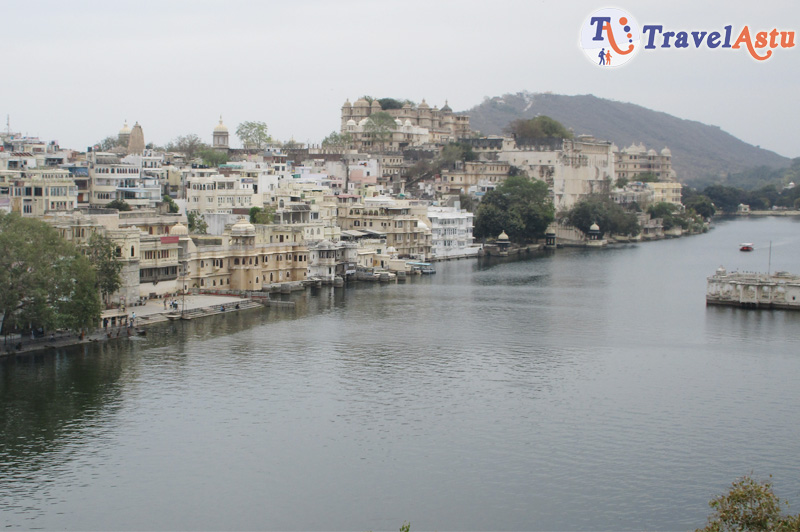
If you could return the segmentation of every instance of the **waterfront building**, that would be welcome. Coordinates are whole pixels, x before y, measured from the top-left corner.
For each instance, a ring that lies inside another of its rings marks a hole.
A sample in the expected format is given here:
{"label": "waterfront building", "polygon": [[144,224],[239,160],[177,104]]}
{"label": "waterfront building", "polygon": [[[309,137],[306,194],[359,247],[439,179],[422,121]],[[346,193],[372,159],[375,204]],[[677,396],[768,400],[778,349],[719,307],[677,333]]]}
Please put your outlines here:
{"label": "waterfront building", "polygon": [[431,206],[427,207],[427,217],[430,222],[431,234],[431,260],[437,260],[477,256],[481,246],[474,244],[473,229],[474,214],[460,208],[460,204],[456,201],[456,206],[452,207]]}
{"label": "waterfront building", "polygon": [[337,275],[343,279],[355,274],[357,265],[359,248],[357,243],[344,241],[335,242],[328,240],[322,240],[308,245],[309,258],[308,273],[308,279],[318,279],[326,283],[332,283]]}
{"label": "waterfront building", "polygon": [[351,197],[340,197],[341,201],[338,210],[338,221],[342,230],[355,230],[386,237],[386,244],[396,249],[397,254],[400,258],[411,257],[425,260],[431,256],[431,233],[430,229],[425,221],[412,213],[412,205],[406,200],[398,200],[384,196],[368,198],[364,198],[363,202],[355,203],[348,201]]}
{"label": "waterfront building", "polygon": [[530,178],[545,181],[552,191],[553,202],[557,211],[566,210],[582,199],[594,194],[610,194],[611,184],[615,182],[613,146],[610,142],[598,140],[588,135],[581,135],[574,139],[549,138],[526,142],[505,139],[502,149],[497,155],[498,160],[503,161],[526,172]]}
{"label": "waterfront building", "polygon": [[214,236],[179,234],[182,267],[179,283],[184,290],[198,289],[213,290],[258,291],[273,284],[306,280],[308,276],[308,249],[302,241],[302,232],[286,226],[254,225],[242,218],[221,236]]}

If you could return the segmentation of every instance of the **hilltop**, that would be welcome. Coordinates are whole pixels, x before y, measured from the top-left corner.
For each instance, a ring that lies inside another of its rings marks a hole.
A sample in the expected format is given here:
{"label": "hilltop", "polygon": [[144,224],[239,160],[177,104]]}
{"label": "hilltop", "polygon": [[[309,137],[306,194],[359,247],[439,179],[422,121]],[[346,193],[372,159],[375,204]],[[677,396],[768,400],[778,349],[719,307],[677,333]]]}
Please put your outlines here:
{"label": "hilltop", "polygon": [[673,158],[673,165],[681,182],[690,182],[709,176],[722,176],[760,166],[780,168],[787,167],[792,160],[775,153],[746,143],[717,127],[690,120],[683,119],[637,105],[585,95],[571,96],[522,92],[486,99],[480,104],[463,112],[469,115],[471,127],[485,135],[501,134],[506,126],[515,119],[546,115],[559,121],[577,134],[590,134],[599,139],[610,140],[621,148],[641,142],[647,147],[659,150],[666,146],[670,148]]}

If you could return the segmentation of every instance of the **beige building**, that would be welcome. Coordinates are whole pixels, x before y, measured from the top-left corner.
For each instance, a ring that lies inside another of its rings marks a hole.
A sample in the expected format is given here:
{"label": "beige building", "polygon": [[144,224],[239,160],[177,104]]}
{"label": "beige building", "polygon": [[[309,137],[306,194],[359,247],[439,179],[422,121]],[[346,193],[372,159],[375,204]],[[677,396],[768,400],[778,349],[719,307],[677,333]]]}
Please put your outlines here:
{"label": "beige building", "polygon": [[436,185],[438,193],[466,193],[470,187],[474,187],[481,183],[500,183],[509,176],[510,164],[504,161],[458,161],[453,169],[442,170],[441,179]]}
{"label": "beige building", "polygon": [[290,227],[254,225],[242,218],[221,236],[189,236],[183,227],[178,229],[181,250],[182,272],[179,283],[183,289],[258,291],[273,284],[305,280],[308,275],[308,250],[302,239],[302,233]]}
{"label": "beige building", "polygon": [[36,168],[18,171],[10,170],[0,171],[0,197],[6,196],[10,212],[16,212],[28,217],[40,217],[53,212],[69,212],[77,207],[78,191],[76,184],[67,170],[51,168]]}
{"label": "beige building", "polygon": [[544,139],[540,142],[528,144],[516,144],[513,139],[504,139],[504,145],[497,158],[525,171],[529,177],[546,182],[552,191],[553,202],[557,211],[569,209],[580,200],[592,194],[609,194],[615,181],[613,145],[609,142],[599,140],[587,135],[583,135],[573,139]]}
{"label": "beige building", "polygon": [[632,145],[621,150],[613,145],[615,171],[617,178],[622,178],[631,181],[638,181],[641,174],[647,173],[652,174],[660,181],[676,181],[676,174],[671,165],[671,151],[665,147],[658,153],[653,149],[648,149],[641,143]]}
{"label": "beige building", "polygon": [[425,260],[431,256],[432,242],[431,230],[425,220],[412,213],[413,209],[409,202],[385,197],[364,198],[363,203],[340,204],[338,215],[339,224],[343,231],[354,230],[377,236],[386,236],[386,246],[393,247],[400,258],[411,257]]}
{"label": "beige building", "polygon": [[409,147],[428,143],[445,144],[470,135],[469,117],[465,115],[455,115],[447,103],[439,110],[435,105],[432,109],[424,100],[418,105],[414,106],[409,103],[404,104],[401,109],[387,109],[386,112],[395,119],[395,127],[390,140],[383,145],[378,144],[365,126],[371,114],[384,111],[377,99],[370,102],[361,97],[353,105],[348,100],[342,105],[341,120],[341,132],[349,134],[352,138],[354,149],[366,151],[375,151],[379,149],[386,151],[397,151]]}

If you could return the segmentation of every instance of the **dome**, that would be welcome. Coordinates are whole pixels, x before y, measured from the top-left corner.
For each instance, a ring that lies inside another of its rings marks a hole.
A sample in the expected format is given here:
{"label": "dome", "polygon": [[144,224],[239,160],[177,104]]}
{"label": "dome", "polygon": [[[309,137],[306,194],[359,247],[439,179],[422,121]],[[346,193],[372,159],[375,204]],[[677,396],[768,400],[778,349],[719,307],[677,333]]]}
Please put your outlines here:
{"label": "dome", "polygon": [[369,103],[366,99],[362,98],[360,98],[354,103],[353,107],[369,107]]}
{"label": "dome", "polygon": [[447,99],[446,102],[444,106],[442,107],[441,111],[444,112],[452,112],[452,109],[449,107]]}
{"label": "dome", "polygon": [[590,227],[590,231],[598,231],[600,230],[599,226],[595,223],[593,223]]}
{"label": "dome", "polygon": [[655,156],[658,155],[656,151],[655,150],[651,148],[651,149],[647,151],[647,154],[651,156]]}
{"label": "dome", "polygon": [[498,240],[501,241],[508,241],[509,239],[508,235],[504,232],[504,229],[498,237]]}
{"label": "dome", "polygon": [[349,119],[346,124],[348,126],[355,126],[356,124],[356,123],[353,119]]}
{"label": "dome", "polygon": [[397,126],[403,126],[403,121],[398,118],[394,120]]}
{"label": "dome", "polygon": [[386,249],[386,253],[388,254],[392,254],[397,253],[397,249],[392,246],[390,246]]}
{"label": "dome", "polygon": [[127,123],[127,121],[126,120],[122,129],[120,129],[119,134],[122,135],[130,135],[131,131]]}
{"label": "dome", "polygon": [[377,100],[373,100],[371,104],[371,108],[374,110],[376,110],[380,111],[382,108],[380,102]]}
{"label": "dome", "polygon": [[661,155],[664,156],[671,156],[671,151],[666,147],[661,150]]}
{"label": "dome", "polygon": [[406,102],[402,107],[402,109],[407,110],[413,109],[410,103]]}
{"label": "dome", "polygon": [[179,221],[178,223],[171,227],[169,231],[170,236],[171,235],[188,235],[188,228],[181,223]]}
{"label": "dome", "polygon": [[219,123],[214,129],[214,133],[221,132],[227,133],[228,132],[228,128],[224,125],[222,120],[222,116],[220,114],[220,118]]}
{"label": "dome", "polygon": [[351,102],[350,104],[349,99],[347,99],[345,103],[344,102],[343,107],[349,108],[352,107]]}
{"label": "dome", "polygon": [[243,217],[242,217],[233,225],[231,231],[231,235],[240,237],[243,236],[255,236],[255,229],[254,225],[250,223]]}
{"label": "dome", "polygon": [[410,120],[411,119],[406,119],[405,123],[402,125],[409,127],[413,126]]}
{"label": "dome", "polygon": [[426,102],[424,98],[423,98],[422,102],[419,104],[418,108],[421,109],[429,109],[429,105]]}
{"label": "dome", "polygon": [[358,125],[361,126],[365,126],[367,122],[367,119],[365,118],[361,120]]}

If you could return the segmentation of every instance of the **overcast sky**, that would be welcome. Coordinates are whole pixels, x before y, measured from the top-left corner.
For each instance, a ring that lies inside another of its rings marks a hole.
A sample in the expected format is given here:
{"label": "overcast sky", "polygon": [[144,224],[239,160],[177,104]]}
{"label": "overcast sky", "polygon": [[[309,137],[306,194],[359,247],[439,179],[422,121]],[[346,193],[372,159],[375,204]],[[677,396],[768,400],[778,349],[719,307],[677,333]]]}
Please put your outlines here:
{"label": "overcast sky", "polygon": [[597,9],[612,6],[627,10],[639,24],[664,24],[665,30],[720,31],[729,23],[737,34],[745,24],[755,31],[776,29],[800,31],[800,3],[795,0],[718,2],[675,0],[668,2],[544,1],[288,0],[280,1],[89,1],[15,2],[0,0],[0,33],[3,45],[0,107],[3,123],[9,114],[12,130],[59,141],[63,147],[81,149],[118,132],[125,120],[142,124],[146,142],[163,144],[178,135],[196,133],[209,143],[220,113],[233,135],[236,125],[245,120],[264,121],[277,139],[316,143],[340,125],[340,107],[347,97],[351,102],[363,95],[404,98],[442,106],[446,99],[455,111],[465,110],[490,97],[520,91],[589,94],[635,104],[717,126],[743,140],[789,157],[800,155],[798,128],[800,121],[800,47],[776,50],[770,60],[758,63],[743,50],[677,49],[642,50],[625,66],[604,70],[592,64],[578,45],[581,23]]}

